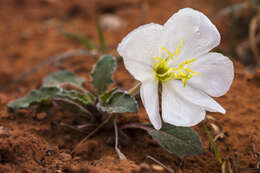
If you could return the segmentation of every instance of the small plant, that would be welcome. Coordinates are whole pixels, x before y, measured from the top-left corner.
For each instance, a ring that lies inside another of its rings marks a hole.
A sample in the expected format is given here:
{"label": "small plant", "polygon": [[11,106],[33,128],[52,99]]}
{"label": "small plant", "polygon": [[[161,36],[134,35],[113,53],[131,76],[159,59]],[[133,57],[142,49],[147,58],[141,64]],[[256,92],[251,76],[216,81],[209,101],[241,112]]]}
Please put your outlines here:
{"label": "small plant", "polygon": [[[63,107],[62,109],[68,110],[68,106],[75,107],[87,118],[87,124],[94,126],[99,129],[114,119],[120,114],[128,112],[137,112],[137,103],[134,97],[133,97],[126,91],[116,88],[114,88],[108,91],[107,89],[113,82],[112,78],[113,74],[116,69],[116,59],[111,55],[105,55],[100,58],[96,65],[95,65],[91,74],[91,83],[95,89],[95,93],[93,94],[83,88],[82,83],[84,82],[84,78],[78,77],[73,73],[69,71],[58,71],[51,74],[44,79],[42,87],[40,89],[31,91],[30,93],[22,98],[12,101],[8,105],[9,109],[15,110],[20,109],[35,108],[38,112],[47,111],[58,103]],[[157,131],[147,124],[142,124],[132,123],[130,124],[124,124],[118,127],[119,129],[134,128],[138,128],[146,130],[156,140],[171,153],[176,153],[181,155],[185,155],[203,153],[199,136],[190,128],[172,126],[168,124],[165,124],[161,131]],[[90,136],[88,136],[83,142],[87,140]]]}
{"label": "small plant", "polygon": [[[204,14],[192,9],[182,9],[168,20],[165,25],[149,24],[138,28],[129,34],[118,46],[118,52],[123,58],[127,70],[140,82],[128,92],[118,88],[108,89],[113,82],[113,74],[116,69],[116,58],[111,55],[105,55],[100,58],[91,73],[91,83],[95,90],[92,94],[84,88],[82,84],[85,79],[76,77],[74,73],[67,71],[58,71],[48,76],[44,79],[42,87],[38,90],[34,90],[24,97],[9,103],[8,107],[13,110],[36,107],[38,111],[43,111],[59,103],[64,103],[64,109],[68,105],[76,107],[87,119],[85,120],[87,124],[95,127],[75,148],[79,146],[107,124],[111,124],[114,126],[107,126],[115,130],[115,149],[119,157],[122,159],[126,158],[122,152],[118,149],[118,133],[126,135],[123,130],[131,128],[143,129],[157,141],[157,143],[169,152],[182,156],[201,154],[203,151],[202,145],[199,135],[189,126],[193,126],[204,120],[206,111],[218,112],[225,113],[225,110],[209,96],[217,97],[226,93],[231,85],[234,75],[232,62],[226,57],[217,53],[209,53],[210,50],[217,46],[220,42],[220,36],[216,28],[208,19]],[[152,124],[128,123],[118,125],[116,120],[119,115],[128,112],[137,112],[138,104],[134,97],[134,93],[139,93],[139,89],[142,101]]]}

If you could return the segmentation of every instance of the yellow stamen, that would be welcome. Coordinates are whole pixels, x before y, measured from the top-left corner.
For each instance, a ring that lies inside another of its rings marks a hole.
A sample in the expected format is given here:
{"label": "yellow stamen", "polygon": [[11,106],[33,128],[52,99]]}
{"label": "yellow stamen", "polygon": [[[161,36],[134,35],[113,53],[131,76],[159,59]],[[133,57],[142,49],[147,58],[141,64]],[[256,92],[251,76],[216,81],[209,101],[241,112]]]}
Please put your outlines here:
{"label": "yellow stamen", "polygon": [[168,54],[168,55],[166,59],[167,61],[169,58],[173,60],[171,61],[174,61],[173,53],[172,55],[171,52],[163,46],[160,48]]}
{"label": "yellow stamen", "polygon": [[200,73],[192,71],[190,67],[193,62],[197,60],[197,58],[195,58],[189,59],[185,61],[178,65],[178,67],[170,67],[168,63],[169,63],[170,60],[174,61],[174,58],[178,58],[177,57],[180,53],[183,42],[183,39],[182,39],[177,49],[174,53],[171,53],[168,49],[163,46],[161,48],[163,51],[167,53],[167,54],[166,58],[160,57],[154,57],[155,61],[155,63],[153,67],[154,71],[155,77],[159,82],[163,82],[168,81],[174,79],[181,80],[183,83],[185,88],[187,81],[193,77],[195,75],[201,76],[200,75]]}
{"label": "yellow stamen", "polygon": [[177,49],[174,53],[174,54],[176,57],[180,54],[181,48],[183,44],[183,39],[181,39],[181,41]]}

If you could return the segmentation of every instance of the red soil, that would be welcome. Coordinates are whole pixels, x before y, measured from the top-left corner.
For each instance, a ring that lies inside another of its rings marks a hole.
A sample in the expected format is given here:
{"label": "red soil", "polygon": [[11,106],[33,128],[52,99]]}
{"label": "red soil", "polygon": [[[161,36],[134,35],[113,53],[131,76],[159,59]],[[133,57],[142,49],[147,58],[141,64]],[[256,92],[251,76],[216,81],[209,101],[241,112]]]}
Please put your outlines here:
{"label": "red soil", "polygon": [[[24,95],[32,89],[40,87],[42,79],[48,74],[57,70],[57,66],[48,66],[34,73],[18,84],[11,86],[6,90],[0,92],[0,172],[99,172],[117,173],[122,172],[142,173],[147,172],[167,172],[150,161],[145,161],[146,156],[150,155],[159,160],[167,166],[180,172],[221,172],[221,168],[213,152],[209,150],[209,142],[201,125],[194,127],[202,138],[205,154],[189,157],[180,158],[167,152],[156,144],[145,132],[137,130],[130,130],[126,132],[131,136],[132,142],[127,146],[120,146],[122,152],[127,156],[128,160],[120,161],[117,156],[113,146],[107,144],[106,142],[111,133],[106,131],[101,131],[79,148],[75,155],[71,155],[71,150],[85,135],[54,125],[60,121],[70,122],[73,118],[71,114],[60,113],[49,115],[37,115],[32,111],[19,111],[15,113],[8,113],[6,105],[9,101]],[[189,0],[183,1],[168,0],[162,1],[150,0],[145,2],[147,6],[146,18],[143,17],[141,10],[143,1],[139,0],[115,1],[97,0],[96,6],[89,0],[83,0],[64,2],[56,0],[12,0],[0,2],[0,19],[1,23],[0,30],[0,86],[5,86],[26,71],[52,56],[71,50],[82,48],[82,45],[76,44],[59,33],[58,27],[62,26],[72,32],[87,35],[96,42],[98,41],[93,14],[95,6],[101,15],[109,12],[121,17],[125,24],[117,31],[105,31],[106,40],[111,50],[110,52],[116,54],[115,48],[121,39],[130,31],[135,28],[143,22],[164,23],[168,17],[181,8],[189,6],[201,10],[213,19],[216,12],[225,5],[214,1],[199,1],[195,3]],[[216,119],[214,123],[221,127],[224,132],[224,137],[216,141],[222,158],[234,160],[239,168],[256,168],[260,156],[255,154],[252,146],[255,145],[255,151],[260,151],[259,115],[260,103],[260,70],[251,75],[244,67],[234,60],[235,68],[235,79],[229,92],[224,96],[216,100],[228,111],[226,115],[215,113],[207,113]],[[60,64],[58,68],[70,69],[78,75],[88,78],[85,84],[87,89],[93,90],[88,83],[90,70],[98,58],[91,56],[78,56],[69,59]],[[124,68],[121,60],[114,78],[117,84],[124,89],[129,89],[135,81]],[[141,105],[138,114],[128,114],[120,118],[120,122],[133,121],[147,122],[147,115]],[[228,44],[228,22],[224,18],[213,20],[222,34],[224,46]]]}

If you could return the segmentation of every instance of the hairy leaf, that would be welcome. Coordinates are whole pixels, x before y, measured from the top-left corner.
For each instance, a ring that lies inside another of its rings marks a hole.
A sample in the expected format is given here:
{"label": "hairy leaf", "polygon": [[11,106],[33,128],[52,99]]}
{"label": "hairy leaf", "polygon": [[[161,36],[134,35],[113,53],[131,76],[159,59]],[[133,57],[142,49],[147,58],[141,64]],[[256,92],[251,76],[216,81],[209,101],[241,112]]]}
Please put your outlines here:
{"label": "hairy leaf", "polygon": [[107,102],[108,98],[110,98],[112,94],[118,90],[117,88],[113,88],[112,90],[106,92],[102,95],[99,97],[101,101],[101,102],[105,104]]}
{"label": "hairy leaf", "polygon": [[84,78],[76,77],[74,73],[66,70],[60,70],[62,71],[58,71],[51,74],[46,77],[43,82],[43,86],[56,86],[62,83],[71,83],[75,84],[79,86],[82,86],[83,81],[84,83]]}
{"label": "hairy leaf", "polygon": [[200,138],[196,132],[191,128],[185,127],[179,127],[164,123],[162,128],[160,130],[156,130],[152,128],[146,128],[147,132],[164,148],[169,152],[172,153],[182,156],[201,154],[203,151],[202,144]]}
{"label": "hairy leaf", "polygon": [[76,101],[77,102],[83,105],[89,105],[94,103],[95,99],[95,97],[90,93],[89,92],[81,93],[77,91],[73,90],[63,90],[62,92],[58,94],[58,97],[65,98]]}
{"label": "hairy leaf", "polygon": [[111,95],[106,101],[105,104],[100,104],[98,105],[101,110],[110,113],[118,113],[133,112],[137,112],[138,106],[136,100],[127,93],[123,91],[117,90],[119,91],[114,91]]}
{"label": "hairy leaf", "polygon": [[101,57],[93,69],[91,75],[92,79],[91,82],[95,88],[98,95],[99,95],[105,92],[109,85],[113,83],[112,77],[114,72],[116,68],[116,61],[113,55],[106,55],[102,57]]}
{"label": "hairy leaf", "polygon": [[34,90],[32,91],[27,95],[22,98],[20,98],[16,100],[12,101],[8,103],[8,107],[12,109],[16,109],[27,108],[34,104],[46,104],[50,103],[51,99],[52,99],[62,90],[56,87],[43,87],[38,90]]}

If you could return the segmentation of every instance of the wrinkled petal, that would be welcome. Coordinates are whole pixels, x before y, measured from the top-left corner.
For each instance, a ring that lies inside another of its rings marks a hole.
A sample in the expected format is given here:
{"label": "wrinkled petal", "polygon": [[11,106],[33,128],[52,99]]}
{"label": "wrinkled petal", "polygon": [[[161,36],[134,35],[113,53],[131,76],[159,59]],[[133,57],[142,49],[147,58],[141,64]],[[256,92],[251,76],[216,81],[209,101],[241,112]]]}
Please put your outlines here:
{"label": "wrinkled petal", "polygon": [[123,57],[125,66],[128,71],[138,80],[143,81],[153,74],[152,67],[154,59],[153,57],[158,56],[159,52],[159,46],[158,46],[161,33],[162,29],[162,25],[156,24],[150,23],[152,24],[147,24],[139,27],[127,35],[121,42],[118,46],[117,50],[122,57]]}
{"label": "wrinkled petal", "polygon": [[162,87],[162,117],[164,121],[170,124],[177,126],[181,126],[188,127],[193,126],[197,124],[202,121],[205,117],[206,112],[201,107],[194,104],[188,101],[184,98],[182,97],[176,92],[174,87],[172,86],[170,82],[165,82],[167,83],[163,83]]}
{"label": "wrinkled petal", "polygon": [[218,97],[224,95],[229,89],[232,83],[234,76],[233,62],[227,57],[219,53],[208,53],[200,58],[191,65],[192,70],[196,72],[200,73],[200,76],[195,76],[188,80],[188,84],[195,88],[202,90],[208,94],[209,95],[214,97]]}
{"label": "wrinkled petal", "polygon": [[187,85],[184,87],[183,83],[181,81],[173,80],[175,81],[170,81],[172,88],[174,88],[177,94],[186,100],[193,104],[201,107],[205,110],[212,112],[219,112],[223,114],[225,114],[225,112],[224,108],[220,105],[213,99],[207,95],[207,94],[200,90]]}
{"label": "wrinkled petal", "polygon": [[161,41],[164,47],[166,47],[169,51],[174,52],[179,45],[181,40],[183,39],[183,44],[179,56],[175,59],[176,65],[188,59],[193,58],[197,58],[206,53],[217,46],[220,42],[220,34],[216,28],[206,16],[202,13],[196,10],[189,8],[185,8],[180,10],[176,13],[164,24],[163,33]]}
{"label": "wrinkled petal", "polygon": [[140,94],[143,104],[151,122],[155,129],[160,129],[162,125],[159,111],[159,107],[158,88],[158,82],[155,80],[147,80],[142,83],[140,90]]}

